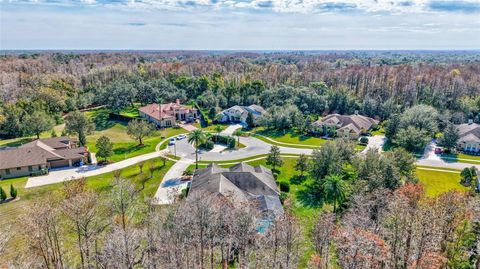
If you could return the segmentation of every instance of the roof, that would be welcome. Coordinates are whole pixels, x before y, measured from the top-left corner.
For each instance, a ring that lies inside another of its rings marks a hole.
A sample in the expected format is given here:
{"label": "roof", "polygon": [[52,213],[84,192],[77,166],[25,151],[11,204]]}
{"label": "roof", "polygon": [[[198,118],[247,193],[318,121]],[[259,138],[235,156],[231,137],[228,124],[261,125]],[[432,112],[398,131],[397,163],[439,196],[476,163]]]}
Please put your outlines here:
{"label": "roof", "polygon": [[242,162],[229,168],[222,168],[215,164],[211,164],[205,168],[197,170],[194,174],[189,195],[193,197],[199,194],[205,194],[219,195],[223,197],[231,198],[236,205],[240,205],[249,202],[257,202],[259,211],[273,213],[283,212],[283,209],[279,210],[282,207],[279,199],[279,191],[277,187],[271,170],[260,165],[254,167]]}
{"label": "roof", "polygon": [[76,140],[73,139],[67,136],[61,136],[63,137],[58,137],[46,138],[38,139],[31,142],[25,144],[20,147],[31,147],[36,146],[40,143],[42,143],[47,146],[54,149],[64,148],[69,147],[71,143],[76,143]]}
{"label": "roof", "polygon": [[249,112],[250,113],[252,114],[254,118],[258,117],[265,113],[266,113],[265,109],[259,105],[253,104],[249,106],[244,106],[236,105],[231,107],[227,109],[222,112],[223,113],[228,110],[229,111],[234,111],[234,112],[242,115],[243,116],[247,116]]}
{"label": "roof", "polygon": [[49,160],[71,160],[83,157],[87,150],[85,147],[69,148],[74,141],[68,137],[56,137],[54,138],[48,138],[36,140],[23,145],[18,148],[13,148],[0,151],[0,169],[4,169],[29,166],[46,164]]}
{"label": "roof", "polygon": [[139,108],[139,111],[155,119],[160,120],[164,119],[173,118],[175,117],[175,111],[181,110],[185,110],[185,113],[190,113],[198,110],[194,108],[190,108],[177,102],[176,103],[158,104],[150,104],[143,107]]}
{"label": "roof", "polygon": [[463,124],[457,125],[460,138],[458,139],[461,141],[467,141],[480,142],[480,125],[475,123],[472,123],[468,124]]}
{"label": "roof", "polygon": [[372,118],[366,116],[354,114],[355,115],[349,115],[331,114],[313,123],[315,125],[320,127],[327,126],[336,126],[340,130],[344,130],[346,129],[354,132],[358,134],[363,130],[369,130],[374,124],[378,124],[379,122]]}

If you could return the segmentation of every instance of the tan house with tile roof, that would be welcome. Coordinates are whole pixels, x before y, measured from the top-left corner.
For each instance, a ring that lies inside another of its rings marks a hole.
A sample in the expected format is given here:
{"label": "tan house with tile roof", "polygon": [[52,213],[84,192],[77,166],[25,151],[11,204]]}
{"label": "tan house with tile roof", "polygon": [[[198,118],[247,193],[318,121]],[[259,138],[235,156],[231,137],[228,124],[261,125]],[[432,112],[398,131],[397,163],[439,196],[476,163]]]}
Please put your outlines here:
{"label": "tan house with tile roof", "polygon": [[175,103],[159,104],[150,104],[146,106],[139,108],[139,112],[140,116],[146,119],[154,124],[158,127],[162,128],[175,126],[180,121],[191,121],[199,118],[199,114],[197,109],[188,107],[179,103],[181,102],[177,99]]}
{"label": "tan house with tile roof", "polygon": [[29,176],[51,168],[68,167],[81,162],[86,163],[88,160],[88,150],[84,147],[76,147],[76,141],[68,137],[55,137],[53,138],[39,139],[15,148],[0,150],[0,179],[24,176]]}
{"label": "tan house with tile roof", "polygon": [[334,132],[337,137],[341,137],[353,139],[357,139],[360,135],[365,134],[375,125],[379,123],[378,121],[372,118],[356,114],[350,115],[331,114],[315,122],[312,125],[322,130],[326,134],[330,132]]}

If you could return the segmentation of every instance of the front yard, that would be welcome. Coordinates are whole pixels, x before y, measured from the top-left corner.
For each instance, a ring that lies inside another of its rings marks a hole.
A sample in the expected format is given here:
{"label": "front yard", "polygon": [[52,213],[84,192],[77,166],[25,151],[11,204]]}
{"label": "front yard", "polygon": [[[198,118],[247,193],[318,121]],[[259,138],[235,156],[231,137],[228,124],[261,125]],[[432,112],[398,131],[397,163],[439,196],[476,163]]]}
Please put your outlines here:
{"label": "front yard", "polygon": [[424,185],[427,196],[431,196],[432,197],[451,190],[466,191],[469,189],[459,183],[460,181],[460,170],[453,170],[433,171],[436,170],[442,170],[434,167],[417,167],[416,173],[418,177],[420,182]]}
{"label": "front yard", "polygon": [[109,160],[114,161],[118,161],[141,155],[147,153],[156,151],[155,150],[156,145],[165,139],[161,137],[168,137],[187,132],[181,128],[168,128],[161,130],[155,130],[152,135],[144,139],[143,146],[139,146],[137,141],[133,140],[127,133],[127,123],[125,122],[110,120],[108,116],[109,110],[104,108],[99,109],[86,112],[86,115],[90,117],[95,124],[96,129],[92,134],[87,136],[87,144],[89,151],[93,152],[97,151],[95,144],[98,138],[104,135],[105,136],[109,137],[113,145],[113,156],[109,157]]}
{"label": "front yard", "polygon": [[[53,199],[61,197],[61,193],[62,183],[43,186],[41,187],[25,189],[24,187],[27,181],[26,177],[12,179],[0,180],[0,185],[9,195],[10,183],[17,187],[19,200],[10,202],[4,204],[0,204],[0,227],[10,227],[11,234],[14,234],[12,245],[7,248],[5,255],[0,256],[0,264],[5,261],[14,260],[16,253],[21,253],[17,249],[26,247],[21,234],[22,225],[19,224],[24,210],[38,199],[46,198]],[[153,197],[162,180],[164,175],[174,163],[171,161],[167,161],[165,167],[160,159],[155,159],[144,162],[143,173],[148,175],[149,172],[147,163],[153,163],[155,167],[152,178],[146,182],[145,189],[140,191],[140,199],[143,200]],[[111,183],[115,174],[113,172],[87,178],[87,187],[101,195],[100,197],[106,199],[112,187]],[[138,177],[140,173],[138,165],[134,165],[121,170],[121,177],[131,180],[140,190],[141,185]]]}

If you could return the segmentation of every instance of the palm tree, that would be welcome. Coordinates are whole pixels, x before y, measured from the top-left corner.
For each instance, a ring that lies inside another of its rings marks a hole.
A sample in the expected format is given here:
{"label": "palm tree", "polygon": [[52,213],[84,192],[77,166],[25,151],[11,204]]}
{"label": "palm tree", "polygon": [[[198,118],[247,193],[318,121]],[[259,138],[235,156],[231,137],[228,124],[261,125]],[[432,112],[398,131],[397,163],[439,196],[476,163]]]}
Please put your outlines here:
{"label": "palm tree", "polygon": [[348,193],[348,185],[346,181],[344,181],[340,175],[330,175],[325,178],[325,182],[323,184],[324,191],[327,199],[333,202],[333,210],[335,214],[336,212],[336,207],[338,202],[339,206],[345,199]]}
{"label": "palm tree", "polygon": [[200,143],[206,139],[206,137],[202,130],[198,129],[197,129],[188,134],[188,142],[190,143],[194,143],[195,148],[196,160],[196,169],[198,169],[198,147]]}

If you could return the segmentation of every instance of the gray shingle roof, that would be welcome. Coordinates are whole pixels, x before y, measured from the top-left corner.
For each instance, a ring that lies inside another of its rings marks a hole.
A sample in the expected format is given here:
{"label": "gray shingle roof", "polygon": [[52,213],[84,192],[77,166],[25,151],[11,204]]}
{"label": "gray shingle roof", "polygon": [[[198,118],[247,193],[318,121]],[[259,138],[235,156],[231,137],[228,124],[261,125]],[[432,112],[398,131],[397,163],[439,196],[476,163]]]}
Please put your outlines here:
{"label": "gray shingle roof", "polygon": [[279,198],[279,191],[276,185],[273,175],[270,170],[262,166],[253,167],[243,162],[229,168],[222,168],[215,164],[211,164],[206,168],[197,170],[194,174],[189,193],[192,197],[203,194],[213,194],[231,198],[235,204],[240,204],[252,201],[258,201],[258,207],[262,212],[267,211],[276,213],[281,212],[278,208],[281,204]]}
{"label": "gray shingle roof", "polygon": [[480,125],[475,123],[470,123],[472,124],[463,124],[457,125],[459,133],[460,139],[458,140],[463,141],[469,141],[480,142]]}
{"label": "gray shingle roof", "polygon": [[313,125],[321,127],[325,125],[329,126],[334,125],[340,129],[346,129],[356,132],[354,133],[359,133],[361,129],[368,130],[375,124],[379,123],[378,121],[372,118],[361,115],[349,115],[331,114],[313,123]]}
{"label": "gray shingle roof", "polygon": [[0,150],[0,169],[4,169],[29,166],[44,164],[51,160],[62,160],[60,159],[68,160],[82,158],[87,151],[85,147],[71,148],[67,148],[71,140],[67,137],[58,137],[54,138],[39,139],[23,145],[18,148],[14,148],[5,150]]}

